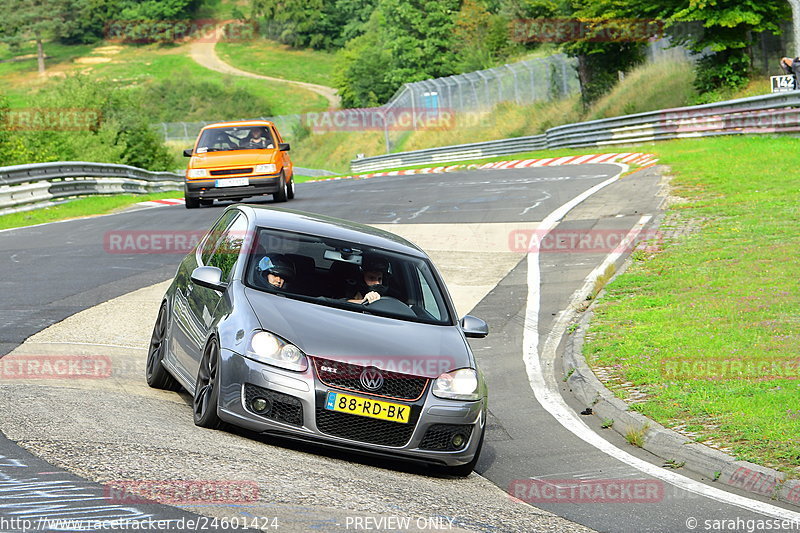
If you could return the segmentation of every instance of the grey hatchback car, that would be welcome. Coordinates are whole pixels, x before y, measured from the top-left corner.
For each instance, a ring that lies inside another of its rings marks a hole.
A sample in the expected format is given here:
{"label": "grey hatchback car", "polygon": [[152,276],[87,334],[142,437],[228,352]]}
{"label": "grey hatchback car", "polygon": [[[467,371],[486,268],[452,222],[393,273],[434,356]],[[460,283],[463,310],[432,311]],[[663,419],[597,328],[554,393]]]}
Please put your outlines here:
{"label": "grey hatchback car", "polygon": [[444,283],[427,255],[413,244],[393,234],[353,222],[277,208],[237,205],[227,208],[195,249],[183,259],[160,307],[147,357],[146,380],[151,387],[169,390],[186,389],[193,397],[194,421],[199,427],[220,428],[224,422],[258,432],[315,442],[349,450],[441,465],[454,475],[468,475],[477,463],[486,426],[487,389],[466,338],[487,336],[487,323],[468,315],[458,321]]}

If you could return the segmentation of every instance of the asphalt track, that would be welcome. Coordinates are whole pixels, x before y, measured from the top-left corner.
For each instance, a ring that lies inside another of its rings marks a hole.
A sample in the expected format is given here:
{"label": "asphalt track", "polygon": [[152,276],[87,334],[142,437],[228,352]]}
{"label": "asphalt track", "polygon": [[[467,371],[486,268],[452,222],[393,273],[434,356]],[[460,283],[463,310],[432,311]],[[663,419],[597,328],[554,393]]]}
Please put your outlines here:
{"label": "asphalt track", "polygon": [[[706,520],[738,519],[742,527],[716,528],[725,531],[748,530],[747,520],[765,519],[765,515],[692,493],[648,475],[582,441],[556,421],[534,397],[522,358],[529,262],[509,226],[524,234],[564,203],[619,172],[616,164],[512,170],[462,172],[443,175],[378,178],[298,185],[298,198],[287,207],[379,225],[393,225],[425,240],[419,242],[441,266],[461,253],[451,274],[466,293],[470,286],[488,287],[471,313],[490,322],[491,336],[471,343],[489,382],[491,419],[487,440],[477,471],[505,491],[519,480],[549,481],[557,485],[572,480],[649,482],[660,488],[659,497],[637,503],[605,503],[572,498],[538,501],[533,505],[600,531],[689,531],[686,520],[697,519],[701,531]],[[161,253],[133,254],[109,253],[107,238],[110,233],[205,230],[221,212],[218,207],[191,211],[170,206],[0,233],[4,277],[0,283],[0,355],[10,352],[31,335],[84,309],[170,278],[181,256]],[[573,209],[556,229],[566,235],[571,231],[608,235],[624,234],[645,216],[658,217],[661,198],[660,177],[651,169],[612,183]],[[541,284],[537,345],[544,346],[558,314],[569,306],[571,296],[607,252],[566,247],[539,253]],[[20,387],[3,383],[0,404],[19,425],[19,402],[35,402],[34,393],[19,399]],[[495,521],[488,515],[483,522],[461,523],[467,530],[527,530],[514,520]],[[620,448],[644,460],[661,465],[657,459],[598,428],[599,422],[586,416],[586,422]],[[9,461],[24,453],[8,442],[0,441],[0,451]],[[487,238],[479,249],[463,247],[453,239]],[[147,512],[173,517],[175,510],[157,505]],[[423,475],[397,465],[397,475]],[[576,526],[549,524],[546,529],[571,530]],[[470,299],[464,298],[460,314],[472,308]],[[466,233],[453,233],[453,224],[470,228]],[[12,478],[3,468],[0,480]],[[0,516],[8,516],[8,510],[0,506]],[[561,375],[555,366],[544,370]],[[482,284],[481,277],[495,277]],[[98,321],[95,328],[109,327]]]}

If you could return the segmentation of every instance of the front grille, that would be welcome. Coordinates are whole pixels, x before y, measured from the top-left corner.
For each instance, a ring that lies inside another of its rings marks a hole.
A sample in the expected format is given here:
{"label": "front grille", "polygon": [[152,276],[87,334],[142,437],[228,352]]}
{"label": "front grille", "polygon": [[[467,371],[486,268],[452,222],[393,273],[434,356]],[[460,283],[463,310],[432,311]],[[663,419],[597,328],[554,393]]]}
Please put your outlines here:
{"label": "front grille", "polygon": [[[303,425],[303,409],[300,400],[292,396],[278,392],[262,388],[251,384],[245,384],[245,405],[247,410],[254,414],[276,421],[285,423],[299,427]],[[271,409],[265,413],[257,413],[252,409],[251,402],[258,397],[268,399],[271,403]]]}
{"label": "front grille", "polygon": [[[455,451],[463,449],[469,440],[474,425],[440,424],[432,424],[427,430],[420,445],[420,449],[442,451]],[[464,444],[458,447],[453,445],[452,440],[453,436],[458,433],[464,436]]]}
{"label": "front grille", "polygon": [[407,444],[411,437],[419,417],[420,407],[412,406],[410,419],[408,423],[404,424],[327,410],[321,407],[316,408],[316,418],[317,428],[324,433],[356,441],[384,446],[401,447]]}
{"label": "front grille", "polygon": [[314,358],[315,367],[320,381],[327,386],[357,392],[376,395],[399,400],[414,401],[420,398],[426,389],[428,382],[427,378],[405,374],[380,370],[384,380],[383,386],[376,390],[367,390],[361,383],[360,377],[365,367],[357,365],[319,358]]}
{"label": "front grille", "polygon": [[220,176],[240,174],[248,174],[252,173],[253,169],[252,167],[248,168],[227,169],[217,170],[211,170],[210,175],[216,176]]}

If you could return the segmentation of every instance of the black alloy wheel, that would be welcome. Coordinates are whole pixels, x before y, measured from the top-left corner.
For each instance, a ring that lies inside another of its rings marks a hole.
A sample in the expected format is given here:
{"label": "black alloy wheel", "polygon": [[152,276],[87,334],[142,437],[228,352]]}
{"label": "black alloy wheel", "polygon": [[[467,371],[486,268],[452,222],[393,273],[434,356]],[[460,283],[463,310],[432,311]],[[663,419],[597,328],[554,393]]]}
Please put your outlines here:
{"label": "black alloy wheel", "polygon": [[161,307],[154,328],[149,347],[146,368],[146,381],[150,387],[165,390],[176,391],[181,388],[180,384],[175,379],[164,367],[162,363],[166,349],[166,336],[168,315],[166,302]]}

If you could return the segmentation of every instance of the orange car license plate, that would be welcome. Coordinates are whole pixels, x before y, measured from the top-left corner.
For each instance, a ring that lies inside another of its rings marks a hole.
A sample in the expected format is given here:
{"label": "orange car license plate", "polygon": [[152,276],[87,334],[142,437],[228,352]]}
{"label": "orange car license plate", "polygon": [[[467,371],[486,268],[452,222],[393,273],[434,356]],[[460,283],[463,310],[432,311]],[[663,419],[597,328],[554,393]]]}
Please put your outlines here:
{"label": "orange car license plate", "polygon": [[366,398],[335,392],[328,391],[326,399],[325,409],[340,412],[395,422],[402,423],[408,423],[411,409],[410,406]]}

